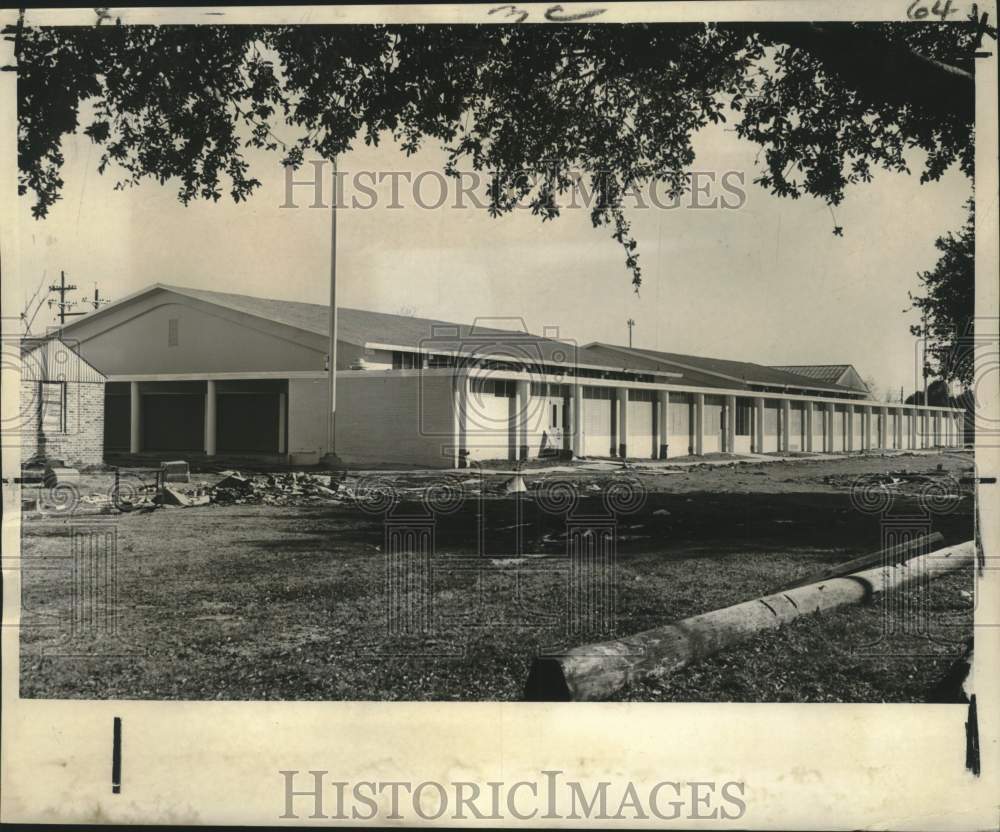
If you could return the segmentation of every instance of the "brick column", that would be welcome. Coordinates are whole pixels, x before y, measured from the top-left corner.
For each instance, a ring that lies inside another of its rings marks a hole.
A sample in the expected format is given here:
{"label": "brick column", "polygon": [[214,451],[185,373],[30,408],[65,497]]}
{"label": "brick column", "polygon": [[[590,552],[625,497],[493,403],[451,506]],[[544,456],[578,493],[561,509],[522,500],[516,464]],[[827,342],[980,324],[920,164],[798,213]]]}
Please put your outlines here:
{"label": "brick column", "polygon": [[[216,452],[217,439],[216,435],[217,429],[217,401],[216,382],[209,379],[206,383],[206,391],[204,413],[204,451],[206,456],[214,456]],[[283,430],[282,417],[279,413],[279,453],[283,442]],[[283,405],[283,402],[279,402],[279,407]]]}
{"label": "brick column", "polygon": [[657,440],[659,451],[658,455],[660,459],[667,459],[669,451],[669,391],[665,390],[658,391],[657,412]]}
{"label": "brick column", "polygon": [[617,401],[619,410],[618,427],[618,456],[623,459],[627,459],[628,443],[628,405],[629,397],[627,388],[618,388],[617,393]]}
{"label": "brick column", "polygon": [[138,382],[130,382],[130,454],[137,454],[141,452],[141,399]]}

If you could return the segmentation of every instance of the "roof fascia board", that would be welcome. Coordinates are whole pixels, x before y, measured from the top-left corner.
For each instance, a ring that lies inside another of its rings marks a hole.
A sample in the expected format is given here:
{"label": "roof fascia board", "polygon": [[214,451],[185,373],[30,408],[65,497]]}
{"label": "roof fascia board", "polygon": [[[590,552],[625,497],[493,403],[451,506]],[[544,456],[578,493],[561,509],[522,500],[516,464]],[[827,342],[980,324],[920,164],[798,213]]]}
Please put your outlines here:
{"label": "roof fascia board", "polygon": [[[155,303],[144,311],[148,311],[170,303],[169,296],[172,295],[215,317],[235,323],[257,332],[326,354],[327,337],[286,323],[272,320],[266,317],[234,309],[161,284],[157,284],[146,291],[132,295],[129,299],[124,299],[115,307],[120,310],[126,302],[134,303],[156,291],[161,291],[166,296],[162,302]],[[124,324],[125,320],[105,321],[106,325],[78,339],[81,344]],[[96,322],[96,315],[111,311],[112,303],[87,316],[87,322]],[[81,328],[86,322],[82,318],[72,324],[76,328]]]}

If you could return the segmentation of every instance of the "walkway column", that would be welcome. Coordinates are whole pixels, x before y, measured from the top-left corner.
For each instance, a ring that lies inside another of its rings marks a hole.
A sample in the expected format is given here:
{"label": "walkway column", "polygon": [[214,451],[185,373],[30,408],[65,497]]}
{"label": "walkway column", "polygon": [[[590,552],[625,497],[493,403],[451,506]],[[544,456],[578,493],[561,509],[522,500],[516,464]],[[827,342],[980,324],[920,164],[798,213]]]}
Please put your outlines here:
{"label": "walkway column", "polygon": [[517,380],[516,385],[516,433],[518,450],[517,459],[524,461],[528,459],[528,414],[530,403],[530,382],[526,380]]}
{"label": "walkway column", "polygon": [[896,428],[895,433],[896,441],[895,439],[896,449],[903,449],[903,435],[902,430],[903,416],[903,412],[902,408],[896,408]]}
{"label": "walkway column", "polygon": [[693,447],[694,455],[699,456],[703,455],[704,421],[704,393],[696,393],[694,397],[695,410],[694,429],[694,440]]}
{"label": "walkway column", "polygon": [[572,390],[572,394],[569,400],[571,410],[569,422],[572,431],[571,442],[571,448],[574,456],[583,457],[583,387],[579,384],[574,384]]}
{"label": "walkway column", "polygon": [[780,434],[780,450],[785,453],[790,453],[790,406],[791,402],[788,398],[781,401],[781,418],[779,430]]}
{"label": "walkway column", "polygon": [[454,468],[463,468],[468,467],[468,414],[469,406],[468,399],[470,384],[468,373],[458,370],[453,377],[454,413],[454,445],[455,449],[453,463]]}
{"label": "walkway column", "polygon": [[908,412],[908,432],[909,436],[908,441],[908,448],[913,449],[917,447],[916,437],[917,433],[917,412],[911,408]]}
{"label": "walkway column", "polygon": [[617,398],[619,411],[618,424],[618,457],[622,459],[627,459],[627,450],[629,429],[628,426],[628,389],[623,387],[617,389]]}
{"label": "walkway column", "polygon": [[[204,450],[206,456],[214,456],[216,452],[217,411],[216,402],[216,382],[209,379],[206,383],[206,393],[204,411]],[[283,430],[279,432],[279,452],[283,436]],[[279,429],[283,428],[281,415],[279,412]],[[279,407],[284,403],[279,402]]]}
{"label": "walkway column", "polygon": [[726,397],[726,451],[731,454],[735,453],[736,419],[736,397],[733,395]]}
{"label": "walkway column", "polygon": [[846,407],[845,419],[846,421],[846,440],[845,451],[850,452],[854,452],[854,424],[853,420],[854,412],[854,405],[849,403]]}
{"label": "walkway column", "polygon": [[285,454],[287,451],[286,439],[287,411],[287,394],[282,391],[279,395],[279,404],[278,445],[278,450],[279,454]]}
{"label": "walkway column", "polygon": [[887,446],[888,409],[888,408],[884,406],[880,408],[880,420],[878,436],[879,449],[885,450]]}
{"label": "walkway column", "polygon": [[861,435],[859,445],[859,449],[863,452],[870,450],[870,419],[871,407],[867,405],[860,406],[861,418]]}
{"label": "walkway column", "polygon": [[130,454],[137,454],[141,452],[141,399],[138,382],[132,381],[130,384]]}
{"label": "walkway column", "polygon": [[764,453],[764,435],[765,405],[763,397],[756,397],[754,401],[755,418],[754,423],[755,452],[759,454]]}
{"label": "walkway column", "polygon": [[827,416],[826,419],[825,442],[826,452],[833,453],[835,449],[834,440],[835,414],[835,403],[827,403],[825,408]]}
{"label": "walkway column", "polygon": [[657,412],[657,439],[659,450],[658,458],[667,460],[669,451],[669,391],[665,390],[658,391]]}
{"label": "walkway column", "polygon": [[804,450],[810,453],[814,451],[813,445],[814,403],[808,400],[805,404],[805,422],[806,438]]}

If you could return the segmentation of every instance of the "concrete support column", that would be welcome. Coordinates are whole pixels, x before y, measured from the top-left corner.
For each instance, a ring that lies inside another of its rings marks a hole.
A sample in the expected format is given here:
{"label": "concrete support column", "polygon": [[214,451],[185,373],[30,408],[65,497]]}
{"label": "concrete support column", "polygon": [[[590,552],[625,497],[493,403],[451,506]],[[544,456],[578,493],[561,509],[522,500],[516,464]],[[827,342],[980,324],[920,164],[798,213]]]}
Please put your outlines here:
{"label": "concrete support column", "polygon": [[845,451],[849,452],[853,452],[855,443],[854,430],[854,423],[853,419],[854,413],[854,406],[850,404],[846,406],[845,418],[846,424],[846,438]]}
{"label": "concrete support column", "polygon": [[788,398],[781,401],[781,416],[779,429],[780,437],[780,450],[785,453],[790,453],[790,424],[791,402]]}
{"label": "concrete support column", "polygon": [[138,382],[134,381],[130,383],[130,454],[137,454],[141,452],[141,437],[142,433],[141,418],[141,399]]}
{"label": "concrete support column", "polygon": [[917,447],[916,437],[917,435],[917,419],[916,412],[912,409],[908,411],[908,447],[912,449]]}
{"label": "concrete support column", "polygon": [[835,408],[835,404],[831,403],[827,403],[825,407],[826,414],[825,433],[825,448],[828,453],[832,453],[834,449]]}
{"label": "concrete support column", "polygon": [[895,435],[896,439],[895,443],[897,449],[902,449],[904,444],[903,441],[903,412],[902,408],[896,408],[896,424]]}
{"label": "concrete support column", "polygon": [[704,393],[696,393],[694,397],[694,434],[693,451],[694,455],[699,456],[703,455],[704,421]]}
{"label": "concrete support column", "polygon": [[736,453],[736,447],[737,400],[735,396],[728,396],[724,398],[724,410],[726,415],[725,430],[725,439],[728,453]]}
{"label": "concrete support column", "polygon": [[808,452],[814,452],[814,441],[813,437],[814,431],[814,403],[808,400],[805,404],[805,426],[806,438],[804,450]]}
{"label": "concrete support column", "polygon": [[283,391],[279,396],[278,429],[278,452],[284,455],[287,451],[286,437],[287,413],[287,396]]}
{"label": "concrete support column", "polygon": [[881,414],[879,434],[879,448],[885,450],[888,446],[888,415],[889,409],[886,407],[882,407],[880,412]]}
{"label": "concrete support column", "polygon": [[516,385],[516,433],[518,450],[516,458],[523,461],[528,459],[528,416],[530,405],[530,382],[526,380],[517,380]]}
{"label": "concrete support column", "polygon": [[[455,468],[468,468],[468,401],[470,386],[470,381],[467,372],[457,371],[454,376],[454,412],[455,452],[453,462]],[[515,426],[515,439],[517,435],[517,430]]]}
{"label": "concrete support column", "polygon": [[862,451],[871,451],[871,418],[872,410],[871,406],[862,406]]}
{"label": "concrete support column", "polygon": [[570,411],[569,424],[572,430],[571,445],[573,454],[578,457],[583,456],[583,386],[577,383],[572,389],[572,393],[569,399]]}
{"label": "concrete support column", "polygon": [[628,424],[628,407],[629,397],[627,388],[618,388],[617,393],[618,410],[619,414],[618,419],[618,456],[622,459],[627,458],[629,429]]}
{"label": "concrete support column", "polygon": [[669,391],[665,390],[658,391],[657,408],[657,431],[658,459],[667,459],[669,452]]}
{"label": "concrete support column", "polygon": [[[204,411],[204,451],[206,456],[212,456],[216,455],[217,411],[217,403],[216,382],[209,379],[206,383],[206,391]],[[283,430],[279,435],[279,452],[282,434]],[[281,418],[279,414],[279,429],[281,426]]]}
{"label": "concrete support column", "polygon": [[764,410],[765,406],[763,397],[756,397],[754,400],[754,452],[759,453],[764,453]]}

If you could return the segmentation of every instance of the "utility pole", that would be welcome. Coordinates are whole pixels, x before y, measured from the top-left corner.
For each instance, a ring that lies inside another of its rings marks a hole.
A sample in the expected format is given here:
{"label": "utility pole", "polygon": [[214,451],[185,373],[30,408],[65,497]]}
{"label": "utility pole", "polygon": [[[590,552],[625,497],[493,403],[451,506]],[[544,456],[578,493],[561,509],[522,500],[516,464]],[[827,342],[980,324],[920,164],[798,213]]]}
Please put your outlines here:
{"label": "utility pole", "polygon": [[94,288],[94,294],[93,298],[90,302],[95,310],[99,308],[103,304],[108,303],[110,299],[106,297],[102,298],[99,294],[99,289],[95,281]]}
{"label": "utility pole", "polygon": [[337,305],[336,286],[337,276],[336,272],[337,252],[337,198],[338,194],[337,163],[335,158],[333,164],[333,179],[332,184],[333,192],[331,208],[331,249],[330,272],[329,333],[328,374],[328,405],[327,450],[324,461],[327,466],[335,466],[338,462],[336,455],[336,374],[337,352]]}
{"label": "utility pole", "polygon": [[627,320],[627,324],[629,332],[629,347],[632,348],[633,344],[633,337],[632,339],[633,328],[635,325],[635,321],[630,318]]}
{"label": "utility pole", "polygon": [[58,294],[60,300],[56,301],[49,299],[49,307],[56,306],[58,311],[60,325],[64,325],[67,317],[83,315],[83,312],[72,312],[66,311],[76,305],[76,301],[66,301],[66,294],[77,289],[75,285],[66,283],[65,272],[60,271],[60,284],[53,284],[49,286],[49,292]]}

